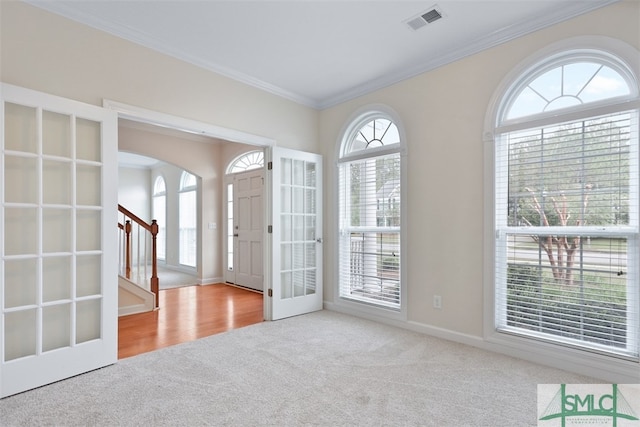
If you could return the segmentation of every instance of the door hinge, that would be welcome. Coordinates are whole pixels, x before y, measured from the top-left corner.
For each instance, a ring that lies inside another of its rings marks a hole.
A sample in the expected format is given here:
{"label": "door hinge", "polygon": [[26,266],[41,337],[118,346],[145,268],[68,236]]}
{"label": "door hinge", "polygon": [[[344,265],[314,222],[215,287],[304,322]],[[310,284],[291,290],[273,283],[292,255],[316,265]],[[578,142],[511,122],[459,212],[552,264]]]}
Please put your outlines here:
{"label": "door hinge", "polygon": [[273,231],[273,226],[271,225],[269,225],[267,231],[267,232],[271,234]]}
{"label": "door hinge", "polygon": [[267,164],[267,170],[272,170],[273,166],[272,160],[271,162],[270,160]]}
{"label": "door hinge", "polygon": [[272,297],[273,295],[273,291],[270,287],[268,290],[268,297]]}

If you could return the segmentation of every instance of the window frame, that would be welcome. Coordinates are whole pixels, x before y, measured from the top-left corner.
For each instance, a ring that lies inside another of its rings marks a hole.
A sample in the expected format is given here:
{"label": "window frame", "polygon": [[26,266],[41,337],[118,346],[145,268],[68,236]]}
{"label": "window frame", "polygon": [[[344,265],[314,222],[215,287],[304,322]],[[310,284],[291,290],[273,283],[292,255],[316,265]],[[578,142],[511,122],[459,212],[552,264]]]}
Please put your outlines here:
{"label": "window frame", "polygon": [[[153,219],[157,219],[157,214],[155,211],[155,202],[157,198],[164,198],[164,211],[163,215],[165,220],[165,224],[159,224],[159,229],[158,236],[160,236],[160,231],[164,230],[164,234],[161,239],[156,239],[163,241],[157,245],[158,252],[157,259],[166,262],[166,231],[167,205],[167,201],[166,180],[162,174],[158,174],[154,180],[153,188],[152,201],[152,211]],[[157,190],[159,180],[162,181],[164,190],[160,191]],[[161,253],[160,248],[162,251]]]}
{"label": "window frame", "polygon": [[[344,126],[336,143],[336,156],[334,177],[336,198],[337,202],[335,208],[335,225],[336,229],[334,249],[335,279],[335,291],[334,303],[336,309],[367,316],[368,315],[396,320],[407,320],[407,314],[407,250],[407,239],[406,235],[407,225],[406,193],[407,171],[407,146],[404,128],[398,114],[386,105],[377,104],[360,108],[351,115]],[[393,308],[351,298],[342,297],[340,293],[340,229],[341,207],[339,200],[340,186],[340,172],[342,164],[354,162],[369,158],[378,158],[397,153],[400,158],[400,224],[399,228],[400,244],[400,253],[405,255],[400,257],[400,302],[398,308]],[[355,133],[364,125],[374,119],[383,119],[391,121],[397,128],[400,141],[399,145],[374,147],[349,153],[346,152]]]}
{"label": "window frame", "polygon": [[[495,182],[497,170],[500,166],[496,161],[495,154],[500,135],[512,131],[582,118],[586,118],[588,112],[598,112],[588,117],[640,108],[640,98],[638,92],[638,77],[640,73],[640,61],[637,49],[621,41],[599,36],[582,36],[561,41],[548,46],[521,62],[508,73],[494,92],[485,117],[485,131],[483,135],[484,151],[484,189],[485,193],[484,250],[483,262],[485,269],[483,278],[484,288],[484,337],[490,347],[512,355],[591,375],[617,380],[637,376],[638,358],[627,358],[611,353],[606,354],[584,348],[567,347],[560,343],[538,340],[496,331],[496,290],[495,286],[496,236],[496,203]],[[572,59],[593,59],[595,54],[606,61],[606,65],[621,64],[614,69],[624,76],[633,91],[630,95],[593,102],[565,110],[554,110],[538,114],[501,121],[505,116],[520,88],[543,73]],[[637,231],[633,231],[636,239],[630,252],[637,257],[638,251]]]}
{"label": "window frame", "polygon": [[[187,171],[182,171],[180,179],[178,194],[178,263],[183,267],[197,269],[198,265],[198,242],[199,238],[198,227],[199,216],[198,207],[198,177],[195,175]],[[182,255],[182,246],[181,242],[182,238],[182,226],[180,213],[183,201],[182,199],[182,195],[193,191],[195,216],[195,253],[194,255],[195,259],[193,265],[183,263]],[[195,181],[195,184],[190,184],[189,181],[192,176]]]}

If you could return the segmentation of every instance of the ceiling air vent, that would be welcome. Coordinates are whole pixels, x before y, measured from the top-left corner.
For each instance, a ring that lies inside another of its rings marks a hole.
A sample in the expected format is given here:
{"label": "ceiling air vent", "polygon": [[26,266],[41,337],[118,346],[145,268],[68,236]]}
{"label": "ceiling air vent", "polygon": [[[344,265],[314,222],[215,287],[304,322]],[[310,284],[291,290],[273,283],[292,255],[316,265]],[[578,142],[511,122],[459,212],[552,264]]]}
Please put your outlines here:
{"label": "ceiling air vent", "polygon": [[427,11],[417,16],[406,21],[407,25],[413,30],[415,31],[425,26],[438,20],[443,16],[441,12],[434,6]]}

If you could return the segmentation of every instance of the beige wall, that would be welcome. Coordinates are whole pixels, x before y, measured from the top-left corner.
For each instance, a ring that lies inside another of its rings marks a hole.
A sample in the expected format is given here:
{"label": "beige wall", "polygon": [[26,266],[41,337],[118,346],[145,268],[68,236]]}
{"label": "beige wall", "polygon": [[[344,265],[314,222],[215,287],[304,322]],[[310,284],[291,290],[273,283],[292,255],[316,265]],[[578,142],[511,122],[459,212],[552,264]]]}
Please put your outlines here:
{"label": "beige wall", "polygon": [[[0,81],[96,105],[102,105],[103,98],[272,139],[280,146],[317,152],[317,111],[153,51],[18,1],[0,1]],[[139,131],[120,127],[119,149],[158,158],[186,169],[202,178],[203,191],[202,196],[201,221],[221,223],[221,176],[226,165],[214,147],[189,141],[185,142],[139,135]],[[204,226],[202,236],[202,269],[199,276],[204,280],[222,277],[221,227],[213,231]]]}
{"label": "beige wall", "polygon": [[[406,254],[408,281],[408,320],[478,337],[482,336],[483,308],[483,242],[485,199],[483,184],[483,137],[485,115],[494,92],[504,77],[524,59],[552,43],[569,37],[601,35],[618,38],[640,49],[640,1],[630,0],[621,2],[507,43],[340,105],[318,112],[48,13],[20,2],[0,2],[1,28],[0,77],[2,81],[99,105],[105,98],[275,139],[279,145],[323,154],[325,158],[325,301],[335,302],[335,270],[336,227],[335,161],[340,133],[350,116],[361,107],[372,104],[384,104],[397,112],[405,131],[408,150],[407,215],[408,245]],[[203,186],[213,191],[203,202],[203,218],[221,223],[221,176],[224,166],[208,148],[154,141],[155,148],[160,144],[163,155],[203,178]],[[220,271],[220,248],[209,242],[202,245],[210,270],[202,272],[203,276]],[[151,142],[125,146],[121,139],[121,148],[151,156]],[[443,310],[434,310],[431,304],[433,294],[442,295]],[[225,149],[225,161],[235,151]]]}
{"label": "beige wall", "polygon": [[0,81],[102,106],[102,99],[107,99],[273,139],[278,145],[310,151],[317,151],[317,111],[186,63],[58,16],[19,1],[1,1],[0,6]]}
{"label": "beige wall", "polygon": [[[408,150],[407,214],[408,244],[406,253],[408,276],[408,320],[478,337],[483,336],[483,241],[485,198],[483,186],[483,143],[484,121],[493,93],[507,74],[523,60],[551,43],[567,38],[586,35],[603,35],[620,39],[640,49],[640,1],[625,1],[540,31],[367,95],[320,112],[320,140],[327,167],[325,177],[326,238],[325,255],[325,301],[337,301],[333,281],[337,267],[331,249],[336,247],[335,161],[340,133],[350,116],[361,107],[373,104],[384,104],[398,113],[405,131]],[[433,294],[442,295],[442,310],[437,310],[432,307]]]}
{"label": "beige wall", "polygon": [[[222,189],[224,173],[224,166],[221,155],[221,143],[209,143],[201,142],[175,136],[149,132],[144,130],[121,126],[119,130],[119,150],[137,153],[158,159],[182,169],[186,170],[200,178],[201,189],[200,194],[199,219],[201,229],[199,247],[198,277],[207,284],[211,278],[222,278],[222,244],[223,232],[222,227],[212,230],[208,228],[208,223],[213,222],[222,225]],[[172,252],[176,249],[168,245],[167,257],[172,259],[178,256]],[[180,180],[176,179],[167,179],[167,186]],[[168,194],[177,194],[177,189],[167,189]],[[164,173],[171,173],[174,167]],[[167,203],[172,203],[168,198]]]}

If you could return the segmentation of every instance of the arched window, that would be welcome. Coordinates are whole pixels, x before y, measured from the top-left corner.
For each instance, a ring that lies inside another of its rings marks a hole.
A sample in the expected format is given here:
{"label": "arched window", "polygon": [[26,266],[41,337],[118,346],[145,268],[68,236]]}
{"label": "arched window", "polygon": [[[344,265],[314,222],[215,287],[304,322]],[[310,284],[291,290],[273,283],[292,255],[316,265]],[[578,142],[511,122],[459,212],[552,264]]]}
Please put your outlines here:
{"label": "arched window", "polygon": [[343,298],[395,309],[402,309],[401,274],[401,185],[402,177],[401,140],[398,128],[389,115],[375,110],[362,115],[353,122],[346,132],[340,149],[339,168],[339,295]]}
{"label": "arched window", "polygon": [[197,220],[197,180],[195,176],[185,171],[181,174],[179,193],[179,263],[183,265],[194,267],[196,266]]}
{"label": "arched window", "polygon": [[261,151],[252,151],[243,154],[230,163],[229,167],[227,169],[227,174],[243,172],[255,169],[264,167],[264,153]]}
{"label": "arched window", "polygon": [[624,61],[607,52],[593,49],[582,49],[556,54],[535,64],[517,78],[503,96],[496,114],[494,134],[495,232],[494,261],[495,328],[500,332],[635,358],[639,356],[639,258],[638,121],[640,101],[637,79]]}
{"label": "arched window", "polygon": [[155,180],[153,190],[152,218],[157,221],[158,227],[158,232],[156,240],[157,246],[157,258],[161,260],[166,260],[166,187],[164,178],[162,176],[158,176]]}

